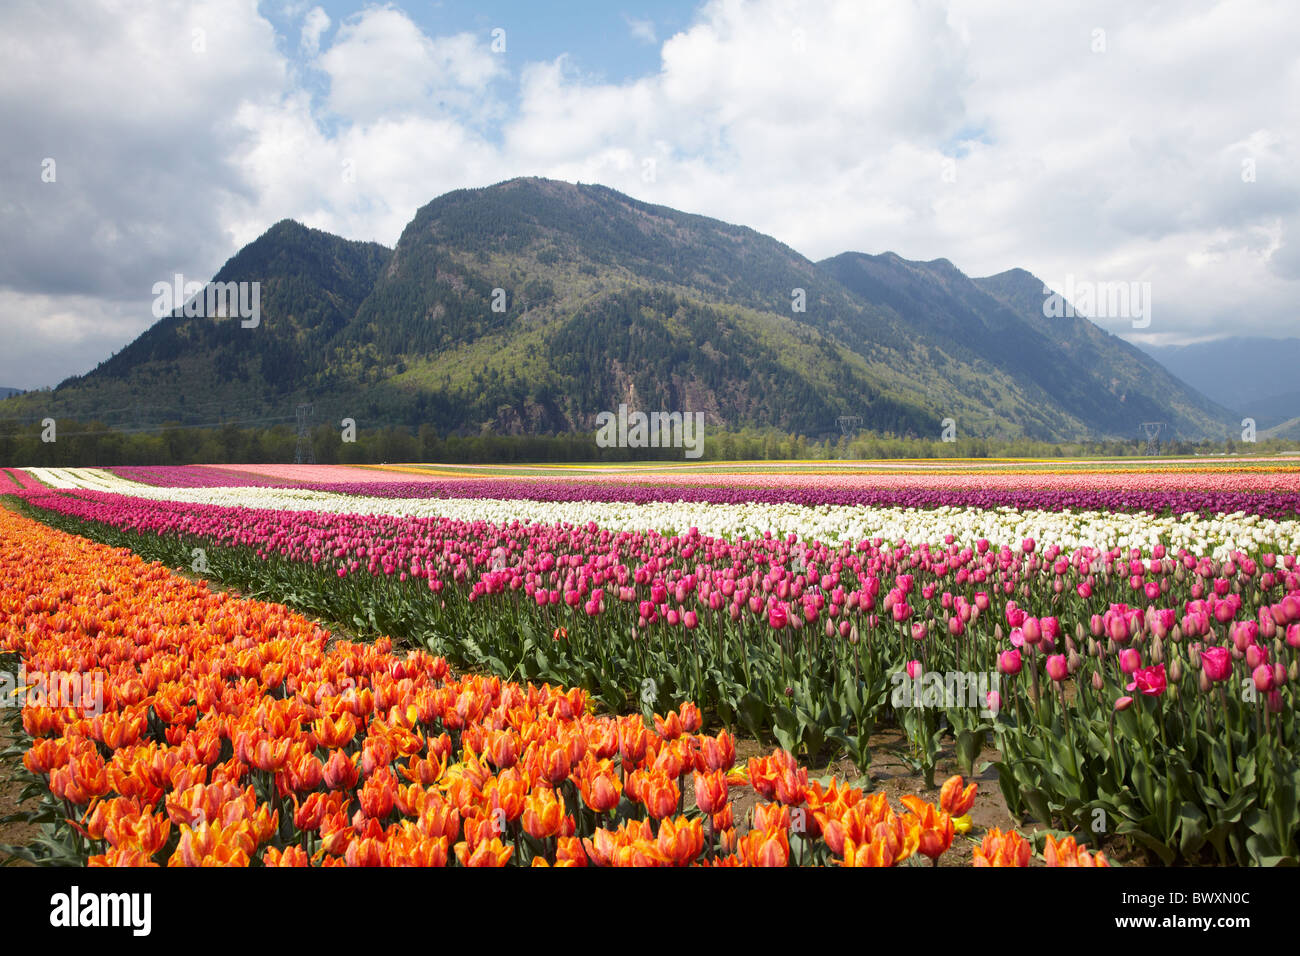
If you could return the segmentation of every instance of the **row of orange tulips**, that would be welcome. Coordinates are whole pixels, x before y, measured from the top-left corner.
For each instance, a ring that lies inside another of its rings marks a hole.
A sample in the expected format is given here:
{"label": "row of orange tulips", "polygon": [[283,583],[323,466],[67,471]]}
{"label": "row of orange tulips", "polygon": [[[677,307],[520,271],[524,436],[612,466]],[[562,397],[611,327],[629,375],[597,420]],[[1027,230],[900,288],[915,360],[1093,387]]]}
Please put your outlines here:
{"label": "row of orange tulips", "polygon": [[[783,750],[736,768],[734,739],[702,732],[699,710],[689,702],[647,727],[642,717],[594,716],[583,691],[450,675],[446,662],[419,650],[398,657],[387,638],[368,645],[344,642],[287,608],[214,593],[120,549],[96,545],[0,509],[0,652],[19,657],[26,675],[75,674],[96,693],[76,700],[27,700],[20,714],[28,743],[23,762],[65,822],[43,846],[44,860],[99,865],[639,865],[894,865],[909,859],[937,861],[951,846],[975,798],[975,787],[953,777],[935,805],[907,796],[900,815],[881,794],[815,780]],[[975,865],[1024,866],[1031,861],[1030,845],[1017,834],[992,831],[974,852]],[[1067,842],[1049,841],[1043,860],[1050,865],[1106,865],[1106,859]],[[732,790],[751,785],[761,798],[748,821],[736,818]]]}

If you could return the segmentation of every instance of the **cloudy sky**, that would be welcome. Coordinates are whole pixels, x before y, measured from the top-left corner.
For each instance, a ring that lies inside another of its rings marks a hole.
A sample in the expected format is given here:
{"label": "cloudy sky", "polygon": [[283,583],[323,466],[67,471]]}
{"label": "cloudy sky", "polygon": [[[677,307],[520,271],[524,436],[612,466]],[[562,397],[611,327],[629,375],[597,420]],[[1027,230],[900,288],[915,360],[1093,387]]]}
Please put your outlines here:
{"label": "cloudy sky", "polygon": [[752,226],[817,259],[848,250],[950,260],[972,276],[1023,266],[1050,283],[1150,283],[1150,326],[1135,334],[1130,318],[1099,317],[1112,332],[1178,343],[1229,334],[1300,335],[1300,20],[1288,0],[1165,3],[893,0],[586,0],[558,3],[450,0],[392,5],[235,0],[205,2],[5,0],[0,13],[0,385],[36,388],[88,370],[151,325],[152,284],[176,274],[206,280],[243,245],[285,216],[343,235],[392,245],[416,208],[443,192],[530,174],[607,185],[641,199]]}

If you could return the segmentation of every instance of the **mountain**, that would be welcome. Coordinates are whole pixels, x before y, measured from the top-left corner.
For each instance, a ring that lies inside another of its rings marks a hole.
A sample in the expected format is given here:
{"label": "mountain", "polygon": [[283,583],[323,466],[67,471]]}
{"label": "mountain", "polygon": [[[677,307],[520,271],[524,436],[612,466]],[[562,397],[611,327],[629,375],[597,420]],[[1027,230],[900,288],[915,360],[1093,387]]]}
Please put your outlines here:
{"label": "mountain", "polygon": [[950,417],[960,434],[1047,439],[1136,437],[1140,421],[1167,420],[1182,439],[1227,434],[1232,414],[1168,374],[1148,356],[1083,319],[1046,319],[1042,283],[1021,270],[973,280],[945,260],[912,263],[895,255],[848,253],[817,263],[755,230],[631,199],[606,187],[517,178],[491,187],[446,193],[418,210],[393,249],[345,240],[284,220],[234,256],[212,281],[261,283],[261,322],[249,329],[237,320],[169,315],[95,370],[41,395],[0,400],[0,415],[95,417],[113,424],[292,420],[296,402],[313,401],[317,420],[356,419],[359,425],[430,424],[441,433],[589,431],[599,413],[619,407],[704,413],[712,427],[769,426],[814,437],[839,433],[838,418],[853,415],[864,429],[937,437]]}
{"label": "mountain", "polygon": [[1269,429],[1300,416],[1300,389],[1296,385],[1296,370],[1300,368],[1300,337],[1279,339],[1240,336],[1181,346],[1141,346],[1145,351],[1181,379],[1242,417],[1254,417],[1259,429]]}
{"label": "mountain", "polygon": [[138,427],[173,421],[189,425],[294,419],[293,403],[309,393],[334,387],[355,387],[344,371],[353,357],[337,354],[333,341],[373,288],[392,251],[378,244],[354,242],[284,219],[241,250],[214,275],[212,282],[258,282],[261,313],[256,327],[245,327],[240,318],[185,317],[178,308],[86,375],[66,379],[56,389],[0,402],[0,418],[13,406],[58,418],[96,419],[115,426]]}
{"label": "mountain", "polygon": [[20,389],[9,387],[0,387],[0,398],[6,398],[15,395],[20,394],[22,390]]}

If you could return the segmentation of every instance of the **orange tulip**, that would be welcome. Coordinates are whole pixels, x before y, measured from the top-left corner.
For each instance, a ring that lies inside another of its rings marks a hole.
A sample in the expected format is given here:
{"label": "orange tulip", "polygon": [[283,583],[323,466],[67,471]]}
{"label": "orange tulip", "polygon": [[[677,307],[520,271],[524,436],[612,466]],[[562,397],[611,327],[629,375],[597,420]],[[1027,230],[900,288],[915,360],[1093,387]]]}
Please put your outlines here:
{"label": "orange tulip", "polygon": [[781,867],[788,865],[789,855],[789,844],[786,830],[780,829],[773,831],[752,830],[738,841],[737,853],[744,866]]}
{"label": "orange tulip", "polygon": [[895,865],[895,856],[887,841],[858,843],[851,838],[845,838],[842,865],[846,867],[891,867]]}
{"label": "orange tulip", "polygon": [[704,771],[728,771],[734,766],[735,758],[735,738],[724,729],[715,737],[699,737],[700,749],[697,759],[697,769]]}
{"label": "orange tulip", "polygon": [[954,829],[951,817],[943,811],[913,795],[905,795],[899,799],[912,813],[903,820],[904,825],[914,832],[912,838],[916,842],[917,851],[928,857],[934,862],[950,847],[954,836]]}
{"label": "orange tulip", "polygon": [[501,809],[508,821],[515,821],[524,813],[528,791],[527,781],[521,775],[511,770],[501,772],[500,776],[489,782],[482,795],[492,810]]}
{"label": "orange tulip", "polygon": [[562,836],[557,838],[556,861],[556,866],[586,867],[589,862],[581,840],[574,836]]}
{"label": "orange tulip", "polygon": [[674,818],[665,818],[661,821],[657,839],[657,847],[660,853],[675,866],[687,866],[697,858],[703,849],[703,828],[700,820],[689,820],[683,816]]}
{"label": "orange tulip", "polygon": [[487,756],[499,770],[506,769],[515,765],[519,756],[519,736],[510,731],[494,731],[489,736],[486,749]]}
{"label": "orange tulip", "polygon": [[471,851],[468,844],[464,842],[456,844],[454,849],[456,857],[460,865],[468,867],[505,867],[513,853],[513,847],[504,846],[498,838],[487,841],[480,842]]}
{"label": "orange tulip", "polygon": [[975,849],[972,865],[976,867],[1028,867],[1032,851],[1028,842],[1015,830],[1003,834],[1000,829],[995,828],[986,834],[981,846]]}
{"label": "orange tulip", "polygon": [[543,787],[535,790],[526,798],[522,821],[524,829],[528,834],[536,839],[545,839],[559,834],[565,814],[565,804],[562,796],[555,790]]}
{"label": "orange tulip", "polygon": [[718,813],[728,803],[729,789],[724,773],[719,770],[715,770],[703,774],[697,771],[693,773],[692,778],[696,805],[703,813],[710,814]]}
{"label": "orange tulip", "polygon": [[1043,854],[1045,865],[1049,867],[1110,867],[1109,861],[1103,851],[1097,851],[1094,856],[1086,847],[1077,845],[1074,836],[1068,836],[1059,842],[1049,833],[1046,837],[1046,843]]}
{"label": "orange tulip", "polygon": [[536,752],[537,757],[538,775],[553,787],[563,782],[570,774],[571,764],[567,748],[554,740],[546,740]]}
{"label": "orange tulip", "polygon": [[310,867],[310,862],[305,851],[300,846],[292,845],[281,850],[273,847],[265,849],[263,856],[263,865],[269,867]]}
{"label": "orange tulip", "polygon": [[680,790],[675,780],[658,773],[650,772],[645,778],[639,798],[653,818],[662,819],[675,812],[679,806],[681,795]]}
{"label": "orange tulip", "polygon": [[782,830],[789,831],[791,824],[790,808],[779,803],[761,803],[755,805],[753,809],[753,829],[768,831]]}
{"label": "orange tulip", "polygon": [[459,811],[436,795],[430,795],[419,815],[417,826],[421,833],[430,838],[445,836],[449,841],[454,840],[459,835],[461,822]]}
{"label": "orange tulip", "polygon": [[351,713],[344,712],[333,718],[326,716],[317,719],[312,726],[316,739],[321,746],[332,749],[342,748],[352,741],[358,729],[355,719]]}
{"label": "orange tulip", "polygon": [[963,788],[964,781],[961,775],[954,775],[944,782],[941,790],[939,806],[954,819],[967,815],[974,803],[978,784],[974,782]]}
{"label": "orange tulip", "polygon": [[589,771],[584,772],[577,782],[584,801],[589,808],[598,813],[605,813],[617,806],[621,797],[622,786],[608,761],[601,761],[605,766]]}

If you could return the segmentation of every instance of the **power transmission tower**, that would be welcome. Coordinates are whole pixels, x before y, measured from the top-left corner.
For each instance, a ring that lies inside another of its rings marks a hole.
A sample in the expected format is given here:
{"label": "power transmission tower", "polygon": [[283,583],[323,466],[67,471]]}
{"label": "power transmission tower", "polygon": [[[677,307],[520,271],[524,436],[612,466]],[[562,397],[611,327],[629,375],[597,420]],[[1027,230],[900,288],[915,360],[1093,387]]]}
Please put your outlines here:
{"label": "power transmission tower", "polygon": [[861,425],[862,420],[860,416],[838,416],[837,422],[844,436],[849,437],[855,435]]}
{"label": "power transmission tower", "polygon": [[297,420],[297,443],[295,453],[295,464],[315,464],[314,453],[310,435],[310,429],[313,407],[311,403],[301,403],[296,406]]}
{"label": "power transmission tower", "polygon": [[1140,424],[1146,437],[1145,455],[1155,456],[1159,454],[1161,433],[1169,426],[1164,422],[1144,422]]}

